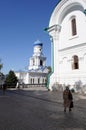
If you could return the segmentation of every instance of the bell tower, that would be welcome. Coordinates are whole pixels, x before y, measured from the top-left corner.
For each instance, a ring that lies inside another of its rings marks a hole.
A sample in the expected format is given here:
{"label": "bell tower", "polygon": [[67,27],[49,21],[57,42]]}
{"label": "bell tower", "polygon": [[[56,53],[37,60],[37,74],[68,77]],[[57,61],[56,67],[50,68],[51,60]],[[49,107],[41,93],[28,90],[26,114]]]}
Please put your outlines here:
{"label": "bell tower", "polygon": [[38,40],[34,42],[33,47],[33,54],[31,58],[30,57],[29,68],[28,66],[29,70],[36,70],[43,69],[46,65],[46,56],[45,58],[42,52],[43,47],[43,43],[42,43]]}

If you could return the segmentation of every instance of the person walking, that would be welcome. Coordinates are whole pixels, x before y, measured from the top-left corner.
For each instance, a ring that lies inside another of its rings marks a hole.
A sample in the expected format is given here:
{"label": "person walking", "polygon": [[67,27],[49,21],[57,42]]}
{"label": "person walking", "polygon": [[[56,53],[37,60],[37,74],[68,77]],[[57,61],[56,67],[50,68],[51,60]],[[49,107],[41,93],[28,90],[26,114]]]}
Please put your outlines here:
{"label": "person walking", "polygon": [[72,109],[70,108],[73,108],[73,97],[71,91],[70,92],[69,87],[65,87],[67,88],[63,91],[63,95],[64,105],[64,111],[65,113],[67,108],[69,109],[69,113]]}
{"label": "person walking", "polygon": [[7,86],[6,82],[4,82],[3,87],[3,95],[5,95],[5,93]]}

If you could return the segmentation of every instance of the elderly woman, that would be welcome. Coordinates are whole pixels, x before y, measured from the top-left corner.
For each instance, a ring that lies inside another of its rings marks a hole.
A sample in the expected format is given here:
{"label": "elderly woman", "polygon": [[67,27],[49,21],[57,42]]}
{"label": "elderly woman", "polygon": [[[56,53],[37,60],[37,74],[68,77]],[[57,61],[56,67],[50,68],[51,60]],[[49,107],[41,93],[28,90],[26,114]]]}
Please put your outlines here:
{"label": "elderly woman", "polygon": [[70,106],[73,99],[71,91],[70,92],[69,87],[65,87],[67,88],[63,91],[63,95],[64,105],[64,112],[66,112],[66,110],[68,107],[70,112],[71,111],[71,107]]}

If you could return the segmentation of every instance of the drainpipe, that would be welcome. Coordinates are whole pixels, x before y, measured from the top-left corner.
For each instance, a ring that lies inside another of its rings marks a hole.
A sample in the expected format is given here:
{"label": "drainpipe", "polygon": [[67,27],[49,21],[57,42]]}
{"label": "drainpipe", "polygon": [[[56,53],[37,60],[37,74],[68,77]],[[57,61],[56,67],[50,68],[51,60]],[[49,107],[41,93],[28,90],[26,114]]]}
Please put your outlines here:
{"label": "drainpipe", "polygon": [[[54,37],[50,36],[51,44],[51,52],[52,50],[51,54],[52,58],[51,56],[51,71],[47,76],[47,80],[46,87],[49,91],[50,78],[50,77],[54,71],[54,47],[53,38]],[[49,35],[48,29],[50,28],[46,28],[44,29]]]}
{"label": "drainpipe", "polygon": [[52,49],[51,56],[52,56],[51,59],[51,71],[47,76],[47,82],[46,87],[49,91],[50,78],[50,77],[54,71],[54,45],[52,36],[50,36],[51,44],[51,51]]}

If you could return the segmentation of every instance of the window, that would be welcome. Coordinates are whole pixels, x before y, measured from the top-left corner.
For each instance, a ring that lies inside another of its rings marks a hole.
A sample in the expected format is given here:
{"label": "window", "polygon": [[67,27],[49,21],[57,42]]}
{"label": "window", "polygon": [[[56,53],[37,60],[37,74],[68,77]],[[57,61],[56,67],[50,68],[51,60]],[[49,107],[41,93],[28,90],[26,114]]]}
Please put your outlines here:
{"label": "window", "polygon": [[73,36],[77,34],[76,25],[76,19],[74,17],[71,21],[71,27],[72,33],[71,31],[72,35]]}
{"label": "window", "polygon": [[33,58],[33,65],[35,65],[35,60]]}
{"label": "window", "polygon": [[31,84],[34,84],[34,80],[35,79],[31,78]]}
{"label": "window", "polygon": [[38,77],[38,85],[40,83],[40,79]]}
{"label": "window", "polygon": [[78,56],[75,55],[71,58],[73,58],[72,67],[72,69],[79,69],[79,61]]}
{"label": "window", "polygon": [[33,85],[34,83],[34,78],[33,80]]}
{"label": "window", "polygon": [[42,67],[43,63],[42,60],[40,60],[40,64]]}
{"label": "window", "polygon": [[31,80],[31,85],[32,83],[32,78]]}
{"label": "window", "polygon": [[44,77],[43,79],[43,84],[44,82]]}

